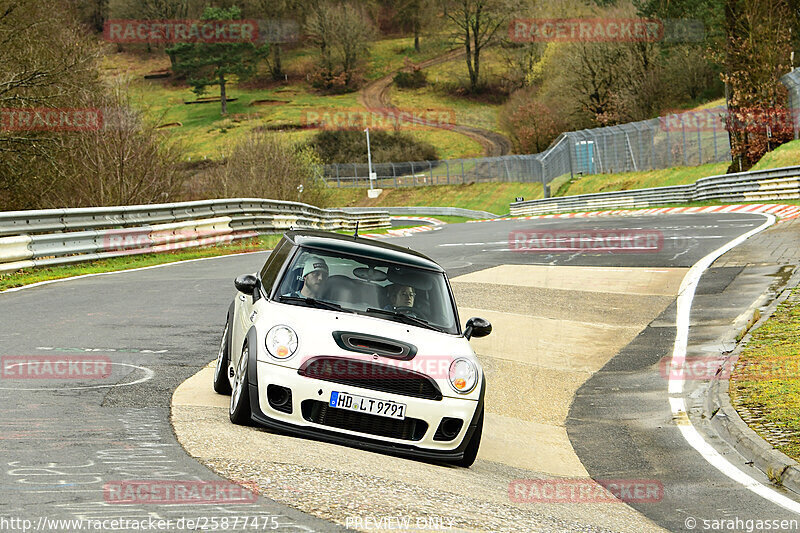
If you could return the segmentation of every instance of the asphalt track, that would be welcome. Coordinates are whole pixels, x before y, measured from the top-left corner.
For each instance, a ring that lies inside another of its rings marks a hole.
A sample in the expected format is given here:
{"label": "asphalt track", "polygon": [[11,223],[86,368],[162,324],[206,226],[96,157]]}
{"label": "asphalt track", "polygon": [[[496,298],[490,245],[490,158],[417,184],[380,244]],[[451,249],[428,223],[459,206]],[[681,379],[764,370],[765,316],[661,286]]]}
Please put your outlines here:
{"label": "asphalt track", "polygon": [[[277,516],[282,530],[334,531],[339,527],[262,497],[253,504],[203,505],[122,505],[107,501],[102,487],[119,479],[222,480],[184,452],[170,429],[170,399],[173,389],[213,359],[235,275],[256,270],[265,258],[265,253],[192,262],[152,269],[66,281],[0,295],[0,354],[4,356],[49,355],[108,357],[113,373],[104,379],[62,380],[0,379],[0,397],[3,407],[0,480],[0,517],[38,518],[166,518],[226,516]],[[631,505],[667,531],[689,530],[685,519],[708,519],[795,519],[800,518],[752,494],[714,469],[684,441],[671,417],[664,376],[659,373],[659,361],[669,353],[674,339],[674,304],[663,313],[580,388],[567,418],[568,439],[592,478],[657,480],[665,486],[662,500]],[[502,265],[542,265],[592,267],[689,267],[709,252],[764,222],[763,216],[741,214],[714,214],[653,217],[489,222],[451,226],[391,241],[411,246],[435,258],[453,278]],[[702,278],[693,309],[689,349],[704,353],[729,349],[724,340],[733,321],[742,316],[776,281],[781,266],[768,263],[745,267],[745,263],[713,268]],[[664,235],[664,247],[656,254],[522,254],[509,251],[508,237],[510,230],[531,229],[659,229]],[[709,430],[698,407],[690,413],[697,428],[718,451],[757,480],[769,483]],[[701,383],[686,389],[687,400],[703,400]]]}

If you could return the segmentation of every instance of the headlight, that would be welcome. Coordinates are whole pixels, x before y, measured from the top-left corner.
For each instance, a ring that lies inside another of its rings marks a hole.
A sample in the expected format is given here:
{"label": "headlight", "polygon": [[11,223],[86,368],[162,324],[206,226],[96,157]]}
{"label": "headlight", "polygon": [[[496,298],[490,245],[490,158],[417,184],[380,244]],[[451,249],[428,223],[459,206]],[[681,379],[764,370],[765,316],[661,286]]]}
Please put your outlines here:
{"label": "headlight", "polygon": [[266,336],[266,347],[270,354],[274,357],[282,360],[290,358],[294,354],[297,349],[298,343],[298,339],[296,334],[293,329],[288,326],[280,325],[270,329]]}
{"label": "headlight", "polygon": [[449,369],[449,381],[452,387],[456,392],[464,394],[471,392],[477,384],[478,376],[477,368],[473,362],[464,358],[459,358],[452,362]]}

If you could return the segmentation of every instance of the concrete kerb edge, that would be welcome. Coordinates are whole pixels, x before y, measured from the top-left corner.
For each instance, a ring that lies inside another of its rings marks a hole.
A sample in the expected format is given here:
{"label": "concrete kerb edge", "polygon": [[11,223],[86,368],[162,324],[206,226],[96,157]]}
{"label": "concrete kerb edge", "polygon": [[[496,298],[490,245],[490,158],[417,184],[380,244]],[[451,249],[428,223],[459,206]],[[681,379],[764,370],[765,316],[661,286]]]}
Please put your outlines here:
{"label": "concrete kerb edge", "polygon": [[[716,379],[712,381],[707,401],[708,412],[711,413],[710,421],[712,426],[726,442],[733,446],[735,450],[762,472],[774,483],[800,495],[800,464],[776,449],[747,425],[732,405],[729,393],[730,379]],[[789,297],[793,289],[800,286],[800,268],[796,268],[792,276],[782,291],[769,305],[757,322],[737,345],[723,364],[723,367],[733,368],[741,353],[752,338],[752,333],[762,326],[774,313],[779,305]]]}

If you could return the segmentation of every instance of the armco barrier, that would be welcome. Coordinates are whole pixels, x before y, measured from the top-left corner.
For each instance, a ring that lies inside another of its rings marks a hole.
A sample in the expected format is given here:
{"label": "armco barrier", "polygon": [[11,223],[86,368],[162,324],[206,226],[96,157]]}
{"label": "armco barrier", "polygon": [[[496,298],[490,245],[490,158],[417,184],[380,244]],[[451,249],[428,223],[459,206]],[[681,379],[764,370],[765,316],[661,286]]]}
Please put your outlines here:
{"label": "armco barrier", "polygon": [[377,210],[388,212],[391,216],[404,215],[446,216],[457,216],[476,219],[481,219],[496,218],[498,215],[484,211],[479,211],[453,207],[435,206],[404,206],[402,207],[384,207],[376,208],[354,207],[347,207],[341,208],[344,212],[361,214],[374,212]]}
{"label": "armco barrier", "polygon": [[0,273],[8,273],[24,268],[58,265],[125,255],[162,252],[182,248],[223,243],[263,234],[280,233],[292,227],[300,229],[351,230],[359,223],[359,228],[370,229],[391,226],[387,211],[373,210],[363,213],[355,213],[334,209],[322,209],[301,203],[259,199],[226,199],[152,205],[0,212]]}
{"label": "armco barrier", "polygon": [[510,216],[523,216],[550,213],[617,208],[641,208],[698,201],[720,201],[743,202],[796,199],[800,198],[800,166],[707,177],[699,179],[696,183],[688,185],[610,192],[542,199],[510,203]]}

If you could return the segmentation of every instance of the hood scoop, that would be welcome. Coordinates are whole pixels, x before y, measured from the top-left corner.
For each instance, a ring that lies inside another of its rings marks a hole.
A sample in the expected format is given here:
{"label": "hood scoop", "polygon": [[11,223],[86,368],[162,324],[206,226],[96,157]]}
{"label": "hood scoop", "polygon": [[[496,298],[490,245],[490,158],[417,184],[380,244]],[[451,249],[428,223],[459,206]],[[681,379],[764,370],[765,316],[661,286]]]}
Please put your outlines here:
{"label": "hood scoop", "polygon": [[338,346],[345,350],[367,354],[376,354],[380,356],[403,360],[410,360],[417,354],[417,348],[413,345],[400,341],[383,337],[367,334],[354,332],[334,331],[332,335]]}

